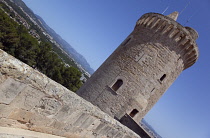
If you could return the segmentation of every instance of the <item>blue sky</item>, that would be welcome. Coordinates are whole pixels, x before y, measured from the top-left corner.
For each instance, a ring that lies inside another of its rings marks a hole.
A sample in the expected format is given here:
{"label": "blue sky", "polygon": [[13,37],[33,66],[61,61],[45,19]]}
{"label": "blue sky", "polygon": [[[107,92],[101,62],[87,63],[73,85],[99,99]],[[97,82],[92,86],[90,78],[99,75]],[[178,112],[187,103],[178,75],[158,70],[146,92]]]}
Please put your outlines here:
{"label": "blue sky", "polygon": [[51,28],[52,28],[76,49],[80,53],[85,57],[93,68],[97,69],[103,62],[132,31],[137,20],[145,13],[152,12],[163,13],[167,15],[174,11],[177,11],[181,13],[177,21],[185,26],[189,26],[197,30],[199,34],[197,42],[199,48],[200,54],[198,61],[191,67],[183,72],[152,109],[144,118],[156,129],[159,134],[165,138],[210,138],[210,90],[208,86],[210,86],[210,45],[210,0],[183,0],[105,0],[82,0],[23,0],[34,12],[42,17]]}

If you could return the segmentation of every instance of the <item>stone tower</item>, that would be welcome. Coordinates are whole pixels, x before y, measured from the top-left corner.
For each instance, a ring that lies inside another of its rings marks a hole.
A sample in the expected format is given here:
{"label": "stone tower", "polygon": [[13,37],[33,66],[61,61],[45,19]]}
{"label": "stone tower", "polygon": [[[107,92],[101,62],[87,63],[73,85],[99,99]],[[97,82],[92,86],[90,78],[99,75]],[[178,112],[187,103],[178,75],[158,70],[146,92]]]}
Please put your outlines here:
{"label": "stone tower", "polygon": [[99,68],[83,86],[77,93],[82,97],[100,108],[100,109],[119,120],[125,115],[129,115],[135,122],[139,122],[170,86],[183,70],[187,69],[195,63],[198,58],[198,49],[195,41],[198,37],[198,33],[193,29],[189,27],[185,27],[176,22],[178,15],[178,11],[166,16],[156,13],[148,13],[143,15],[137,22],[133,31],[125,40]]}

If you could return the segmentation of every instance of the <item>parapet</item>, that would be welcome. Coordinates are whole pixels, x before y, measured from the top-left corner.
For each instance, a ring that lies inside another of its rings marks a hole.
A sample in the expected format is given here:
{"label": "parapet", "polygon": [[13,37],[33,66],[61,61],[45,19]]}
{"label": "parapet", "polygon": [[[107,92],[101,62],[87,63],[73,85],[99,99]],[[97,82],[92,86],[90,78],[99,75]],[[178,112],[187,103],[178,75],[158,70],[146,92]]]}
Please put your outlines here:
{"label": "parapet", "polygon": [[[83,138],[86,137],[111,137],[116,138],[120,137],[133,138],[139,138],[139,136],[116,120],[100,110],[100,109],[91,104],[75,94],[66,88],[50,79],[46,76],[4,52],[5,51],[0,50],[0,129],[5,128],[5,132],[0,131],[0,136],[11,135],[6,131],[10,128],[17,128],[20,133],[20,129],[23,129],[54,135],[65,137]],[[24,134],[22,134],[17,137],[23,136],[24,138]]]}
{"label": "parapet", "polygon": [[189,27],[185,27],[178,23],[176,20],[178,16],[178,12],[175,12],[167,16],[161,15],[163,14],[153,13],[148,13],[143,15],[137,22],[136,27],[140,27],[139,26],[147,28],[154,31],[155,33],[159,33],[159,35],[167,35],[169,39],[171,39],[177,43],[176,47],[173,48],[175,49],[182,49],[179,51],[180,56],[183,60],[184,64],[184,69],[186,69],[193,65],[197,60],[199,55],[198,49],[197,45],[195,41],[198,37],[198,33],[193,29]]}

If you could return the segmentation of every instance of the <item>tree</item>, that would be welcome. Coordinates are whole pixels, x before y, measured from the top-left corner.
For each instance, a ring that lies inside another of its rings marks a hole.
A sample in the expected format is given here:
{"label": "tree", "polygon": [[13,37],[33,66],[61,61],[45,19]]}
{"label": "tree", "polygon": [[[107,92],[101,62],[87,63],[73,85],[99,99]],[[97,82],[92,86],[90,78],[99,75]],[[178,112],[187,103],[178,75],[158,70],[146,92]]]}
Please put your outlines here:
{"label": "tree", "polygon": [[71,90],[75,92],[76,91],[80,88],[82,84],[80,80],[81,76],[81,72],[79,72],[76,68],[72,67],[66,67],[62,75],[63,77],[63,81],[64,81],[63,85]]}
{"label": "tree", "polygon": [[78,90],[82,84],[81,79],[80,81],[81,76],[81,72],[77,69],[73,67],[65,67],[65,64],[52,49],[52,45],[50,43],[44,42],[39,43],[34,37],[29,34],[27,29],[22,25],[17,24],[16,22],[11,19],[0,9],[0,48],[24,62],[30,66],[37,69],[41,72],[45,74],[52,79],[63,85],[74,92]]}

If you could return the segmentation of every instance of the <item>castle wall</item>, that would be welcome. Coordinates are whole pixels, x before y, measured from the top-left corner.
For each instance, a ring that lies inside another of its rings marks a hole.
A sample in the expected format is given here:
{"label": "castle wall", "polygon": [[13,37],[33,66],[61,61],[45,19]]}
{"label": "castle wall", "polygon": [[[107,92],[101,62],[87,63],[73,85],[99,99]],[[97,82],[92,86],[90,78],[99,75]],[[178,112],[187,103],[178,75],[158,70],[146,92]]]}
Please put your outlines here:
{"label": "castle wall", "polygon": [[[129,129],[102,111],[98,108],[91,104],[59,84],[50,79],[41,73],[37,71],[4,52],[5,51],[0,50],[0,127],[18,128],[61,136],[68,137],[82,137],[80,138],[89,137],[111,137],[116,138],[120,137],[125,138],[138,138],[139,136]],[[6,135],[1,133],[0,135]]]}

